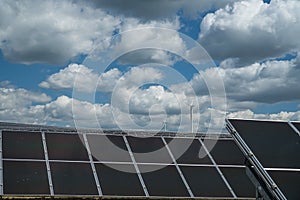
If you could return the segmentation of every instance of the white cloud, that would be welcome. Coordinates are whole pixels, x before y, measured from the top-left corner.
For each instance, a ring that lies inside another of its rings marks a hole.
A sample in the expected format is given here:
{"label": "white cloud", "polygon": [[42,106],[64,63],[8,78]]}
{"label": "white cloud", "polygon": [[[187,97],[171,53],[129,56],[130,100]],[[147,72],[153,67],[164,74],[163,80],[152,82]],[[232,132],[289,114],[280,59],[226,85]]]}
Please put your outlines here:
{"label": "white cloud", "polygon": [[[300,100],[299,79],[298,75],[300,71],[299,56],[294,59],[277,61],[275,60],[262,63],[256,63],[242,67],[236,68],[233,66],[227,67],[228,62],[223,63],[217,68],[211,68],[201,72],[201,74],[194,77],[191,82],[193,90],[199,95],[207,95],[208,93],[204,79],[201,77],[205,77],[208,80],[215,80],[215,74],[219,74],[223,79],[227,98],[231,103],[236,102],[238,107],[243,106],[249,106],[253,108],[260,103],[271,103]],[[189,89],[185,92],[189,95]],[[228,105],[232,108],[233,108],[233,105]]]}
{"label": "white cloud", "polygon": [[105,40],[109,39],[113,32],[120,24],[120,19],[100,10],[87,6],[82,3],[74,3],[71,1],[66,1],[58,2],[53,0],[38,2],[33,0],[25,1],[13,1],[5,0],[0,2],[0,47],[5,58],[14,62],[31,64],[39,62],[55,64],[63,64],[70,59],[79,54],[86,54],[96,47],[106,48],[109,43]]}
{"label": "white cloud", "polygon": [[110,92],[113,88],[117,80],[121,77],[121,72],[117,69],[112,69],[106,72],[99,75],[91,69],[83,65],[74,64],[70,64],[69,66],[63,69],[47,78],[47,80],[40,83],[39,86],[44,88],[59,89],[71,89],[75,88],[79,91],[86,92],[94,92],[96,87],[98,91]]}
{"label": "white cloud", "polygon": [[118,15],[122,15],[139,18],[143,20],[153,20],[153,19],[157,20],[167,18],[172,18],[177,15],[178,11],[182,10],[185,16],[192,17],[196,17],[198,13],[206,10],[215,9],[225,6],[229,3],[237,1],[238,0],[205,0],[197,1],[175,0],[177,1],[159,0],[144,1],[136,0],[127,0],[125,5],[122,0],[113,0],[115,1],[107,0],[97,0],[93,1],[95,5],[103,9],[109,10],[112,13]]}
{"label": "white cloud", "polygon": [[44,93],[38,93],[29,91],[25,89],[19,88],[20,89],[10,88],[0,88],[0,110],[3,110],[8,108],[11,109],[16,109],[16,111],[18,107],[28,106],[32,104],[33,102],[36,103],[43,103],[51,101],[51,97],[50,97]]}
{"label": "white cloud", "polygon": [[300,121],[300,111],[292,112],[280,111],[282,112],[271,114],[256,114],[252,111],[248,109],[249,110],[243,110],[235,112],[230,113],[226,116],[229,118],[233,118],[248,119],[263,119],[276,120],[295,121]]}
{"label": "white cloud", "polygon": [[247,64],[266,59],[279,57],[292,52],[300,50],[300,41],[296,39],[300,33],[300,26],[297,25],[300,23],[300,1],[292,0],[272,0],[270,4],[263,3],[263,0],[251,0],[249,1],[245,1],[237,2],[224,8],[220,9],[214,13],[207,14],[204,18],[201,24],[201,31],[199,36],[199,40],[209,52],[213,58],[221,61],[228,58],[238,58],[241,64]]}
{"label": "white cloud", "polygon": [[130,18],[124,19],[123,25],[120,29],[121,35],[116,38],[116,44],[112,46],[111,53],[112,58],[116,58],[121,55],[122,55],[118,61],[119,63],[124,64],[140,64],[149,63],[153,62],[160,63],[167,65],[172,65],[176,61],[168,51],[171,51],[180,55],[183,55],[186,48],[183,40],[180,36],[175,30],[179,30],[180,26],[179,18],[175,18],[171,20],[169,20],[142,22],[139,20],[134,18]]}

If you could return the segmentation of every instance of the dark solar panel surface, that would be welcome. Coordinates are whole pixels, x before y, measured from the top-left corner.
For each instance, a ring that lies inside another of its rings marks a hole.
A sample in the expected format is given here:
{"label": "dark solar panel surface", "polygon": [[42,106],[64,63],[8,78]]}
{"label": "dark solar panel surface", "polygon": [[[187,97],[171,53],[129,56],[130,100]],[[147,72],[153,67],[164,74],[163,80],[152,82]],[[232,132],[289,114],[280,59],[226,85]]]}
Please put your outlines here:
{"label": "dark solar panel surface", "polygon": [[229,190],[222,179],[219,175],[217,171],[214,167],[205,167],[185,166],[181,166],[180,168],[185,176],[187,181],[191,187],[192,190],[195,196],[200,197],[232,197],[232,196]]}
{"label": "dark solar panel surface", "polygon": [[95,161],[107,161],[126,162],[131,162],[131,159],[128,152],[124,141],[122,136],[114,136],[106,135],[108,136],[96,135],[91,135],[87,136],[90,148],[91,151]]}
{"label": "dark solar panel surface", "polygon": [[[181,179],[175,167],[173,166],[166,166],[164,168],[150,172],[143,173],[142,176],[147,186],[147,188],[151,196],[164,196],[187,197],[189,196],[188,192]],[[157,169],[157,166],[145,165],[138,165],[142,172],[143,171],[150,171],[153,169]]]}
{"label": "dark solar panel surface", "polygon": [[52,173],[52,178],[54,189],[55,194],[68,195],[97,195],[98,193],[95,182],[91,167],[89,163],[74,163],[70,162],[66,163],[58,162],[50,162],[50,165]]}
{"label": "dark solar panel surface", "polygon": [[3,169],[4,169],[3,173],[4,193],[7,194],[50,194],[48,180],[47,176],[46,163],[44,162],[30,162],[8,161],[3,161]]}
{"label": "dark solar panel surface", "polygon": [[[208,156],[200,159],[199,151],[202,147],[199,139],[192,139],[164,137],[171,152],[166,148],[161,137],[139,138],[131,136],[126,136],[130,148],[133,152],[134,159],[130,157],[123,135],[87,134],[87,142],[93,157],[89,157],[82,134],[74,134],[68,130],[64,132],[45,132],[45,147],[43,144],[41,132],[2,131],[3,167],[3,183],[4,195],[12,194],[33,195],[43,194],[50,195],[51,190],[56,195],[89,195],[96,196],[100,195],[96,184],[98,180],[104,196],[146,196],[142,183],[143,181],[150,196],[183,197],[191,197],[183,180],[184,178],[196,197],[232,197],[227,187]],[[225,164],[233,165],[241,162],[236,162],[237,156],[236,149],[230,150],[233,146],[229,140],[220,143],[212,153],[216,161]],[[181,177],[175,165],[167,165],[173,162],[171,155],[175,156],[184,177]],[[223,158],[222,148],[225,152],[231,153],[234,158]],[[237,188],[238,194],[244,195],[246,188]],[[138,176],[134,164],[138,165],[142,180]],[[50,170],[47,175],[47,163],[49,163]],[[53,191],[49,184],[49,181],[53,183]],[[118,150],[112,152],[112,146]],[[44,146],[47,151],[45,157]],[[93,167],[95,167],[95,174],[93,174]],[[156,153],[148,155],[155,150]],[[63,128],[57,130],[64,131]]]}
{"label": "dark solar panel surface", "polygon": [[244,156],[234,141],[235,140],[216,140],[218,141],[212,140],[205,140],[205,145],[209,145],[211,143],[215,144],[215,145],[211,151],[212,152],[210,152],[217,164],[224,165],[224,164],[229,165],[244,165],[245,156],[244,158]]}
{"label": "dark solar panel surface", "polygon": [[268,172],[279,187],[288,199],[300,199],[300,194],[299,190],[300,182],[300,172],[290,171],[268,171]]}
{"label": "dark solar panel surface", "polygon": [[[300,199],[299,187],[300,185],[300,158],[299,154],[300,150],[300,137],[293,127],[287,122],[262,121],[246,120],[230,120],[230,121],[239,134],[254,153],[267,172],[272,178],[274,182],[278,185],[280,189],[287,198],[288,199]],[[292,123],[297,128],[299,128],[299,123]]]}
{"label": "dark solar panel surface", "polygon": [[133,137],[129,136],[131,137],[127,137],[127,139],[134,154],[135,160],[140,163],[164,163],[169,164],[167,163],[172,163],[172,160],[168,152],[165,147],[163,142],[161,138],[157,137],[158,138],[141,138]]}
{"label": "dark solar panel surface", "polygon": [[246,168],[238,168],[222,167],[221,170],[235,192],[237,196],[242,197],[255,197],[256,192],[255,189],[254,185],[251,182],[246,174],[245,169]]}
{"label": "dark solar panel surface", "polygon": [[83,143],[83,139],[80,138],[78,134],[62,134],[48,133],[50,134],[46,134],[47,145],[49,157],[50,160],[77,160],[81,161],[81,160],[85,161],[89,160],[86,148]]}
{"label": "dark solar panel surface", "polygon": [[210,164],[212,163],[207,155],[203,158],[199,158],[199,152],[201,147],[201,143],[196,139],[197,140],[185,139],[174,139],[170,141],[172,139],[165,139],[169,142],[169,146],[175,158],[177,158],[177,163],[183,164],[181,163],[198,164]]}
{"label": "dark solar panel surface", "polygon": [[300,152],[300,138],[298,134],[290,127],[288,123],[282,122],[257,121],[243,120],[229,120],[250,148],[265,168],[266,167],[293,168],[300,168],[300,156],[296,156],[295,152]]}
{"label": "dark solar panel surface", "polygon": [[41,133],[37,132],[17,132],[3,131],[2,135],[3,143],[3,157],[6,158],[18,158],[37,159],[44,159],[44,155],[42,141]]}
{"label": "dark solar panel surface", "polygon": [[145,195],[139,180],[137,174],[131,172],[135,172],[134,166],[132,165],[123,164],[119,165],[113,164],[106,165],[102,164],[96,164],[96,168],[99,179],[101,183],[102,191],[104,195],[128,196],[143,196]]}

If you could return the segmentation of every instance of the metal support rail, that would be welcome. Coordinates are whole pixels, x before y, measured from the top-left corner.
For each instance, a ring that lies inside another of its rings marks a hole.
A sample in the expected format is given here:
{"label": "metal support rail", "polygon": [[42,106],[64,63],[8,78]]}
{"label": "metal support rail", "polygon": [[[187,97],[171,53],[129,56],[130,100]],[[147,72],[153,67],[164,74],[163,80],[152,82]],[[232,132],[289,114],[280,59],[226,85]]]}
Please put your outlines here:
{"label": "metal support rail", "polygon": [[198,140],[204,149],[208,156],[211,161],[219,174],[221,177],[223,181],[227,187],[234,198],[237,198],[237,196],[232,188],[223,174],[219,167],[210,153],[201,139],[198,139]]}
{"label": "metal support rail", "polygon": [[226,128],[232,136],[243,153],[246,157],[249,162],[253,167],[253,168],[259,177],[267,187],[266,189],[272,194],[272,197],[268,197],[271,199],[283,200],[287,200],[287,199],[276,184],[269,175],[263,167],[259,161],[248,146],[235,129],[228,119],[224,119],[226,120]]}
{"label": "metal support rail", "polygon": [[167,143],[163,137],[161,137],[162,140],[172,160],[175,165],[176,168],[186,188],[190,196],[190,197],[194,198],[194,195],[190,187],[183,174],[180,168],[177,163],[176,158],[175,160],[174,156],[171,151]]}
{"label": "metal support rail", "polygon": [[146,186],[142,176],[140,172],[139,168],[137,164],[132,151],[128,141],[125,135],[123,135],[123,138],[128,151],[135,168],[137,174],[143,189],[146,197],[149,197],[149,193]]}
{"label": "metal support rail", "polygon": [[53,196],[54,196],[54,191],[52,179],[51,172],[50,164],[49,159],[47,147],[45,134],[44,131],[41,131],[42,141],[43,145],[44,153],[46,164],[48,179],[49,187],[50,191],[50,195]]}
{"label": "metal support rail", "polygon": [[98,176],[96,170],[92,155],[88,141],[86,134],[83,134],[84,145],[85,145],[88,155],[89,159],[93,174],[95,182],[97,187],[98,193],[99,196],[103,196],[103,194],[100,184]]}

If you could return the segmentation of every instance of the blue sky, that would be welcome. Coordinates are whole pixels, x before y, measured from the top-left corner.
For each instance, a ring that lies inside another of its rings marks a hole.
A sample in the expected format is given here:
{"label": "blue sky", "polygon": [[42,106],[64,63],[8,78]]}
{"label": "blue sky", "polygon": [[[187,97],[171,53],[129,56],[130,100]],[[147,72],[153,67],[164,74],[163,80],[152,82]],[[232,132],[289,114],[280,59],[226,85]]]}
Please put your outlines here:
{"label": "blue sky", "polygon": [[194,104],[194,130],[205,131],[216,130],[223,125],[224,117],[243,118],[258,118],[278,120],[300,120],[300,79],[298,75],[300,71],[299,49],[300,19],[300,2],[295,0],[274,0],[270,1],[254,0],[246,1],[242,0],[168,1],[145,1],[129,0],[124,6],[120,0],[82,1],[63,1],[47,0],[38,5],[33,1],[0,1],[0,121],[69,126],[98,127],[106,129],[149,129],[160,130],[165,120],[168,130],[190,131],[189,105]]}

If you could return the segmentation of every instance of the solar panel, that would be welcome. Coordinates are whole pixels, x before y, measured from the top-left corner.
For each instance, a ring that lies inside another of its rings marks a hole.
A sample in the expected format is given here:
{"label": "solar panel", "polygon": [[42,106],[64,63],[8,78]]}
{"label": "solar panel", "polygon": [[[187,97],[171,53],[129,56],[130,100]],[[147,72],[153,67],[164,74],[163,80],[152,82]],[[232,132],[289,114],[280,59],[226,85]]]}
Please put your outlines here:
{"label": "solar panel", "polygon": [[125,162],[131,162],[131,159],[128,152],[124,141],[122,136],[102,135],[88,135],[87,137],[89,145],[91,151],[95,161],[106,161]]}
{"label": "solar panel", "polygon": [[165,166],[157,171],[157,166],[149,165],[138,165],[142,172],[143,171],[149,171],[145,173],[141,173],[144,180],[150,195],[153,196],[159,196],[180,197],[189,197],[189,194],[176,169],[175,166]]}
{"label": "solar panel", "polygon": [[230,184],[235,193],[238,197],[254,197],[256,193],[254,185],[251,182],[247,176],[246,173],[245,167],[221,167],[221,170],[226,178]]}
{"label": "solar panel", "polygon": [[207,156],[203,158],[199,158],[199,152],[201,147],[201,143],[196,139],[195,140],[187,139],[166,139],[167,142],[169,142],[169,146],[172,152],[177,159],[177,163],[182,164],[186,163],[189,164],[212,164],[211,160]]}
{"label": "solar panel", "polygon": [[[256,195],[245,191],[246,187],[239,186],[235,175],[241,176],[241,180],[246,183],[247,177],[240,172],[226,172],[227,169],[240,168],[244,160],[237,151],[237,149],[228,134],[220,140],[210,154],[203,158],[199,158],[199,150],[204,147],[201,143],[202,134],[196,138],[192,138],[193,134],[181,135],[160,133],[155,136],[148,132],[149,137],[140,138],[132,136],[139,134],[135,132],[126,134],[120,131],[111,131],[81,130],[77,133],[72,129],[59,127],[27,126],[23,124],[14,128],[14,124],[0,123],[0,141],[0,150],[3,150],[3,154],[0,153],[0,176],[2,172],[4,177],[0,178],[0,196],[3,188],[3,195],[20,194],[24,195],[67,196],[118,196],[130,198],[135,197],[166,197],[171,198],[182,197],[186,198],[201,197],[209,197],[234,198],[236,193],[238,197],[252,197]],[[148,135],[144,130],[143,135]],[[226,157],[226,153],[232,155]],[[3,172],[1,167],[3,162]]]}
{"label": "solar panel", "polygon": [[6,158],[18,158],[37,159],[44,159],[44,155],[42,141],[41,133],[37,132],[32,132],[10,131],[3,131],[2,136],[3,144],[2,149],[3,147],[3,157]]}
{"label": "solar panel", "polygon": [[[250,176],[255,184],[259,184],[266,192],[260,194],[263,195],[272,196],[272,198],[285,199],[300,199],[300,194],[297,186],[300,186],[300,158],[299,154],[300,150],[300,137],[297,129],[298,123],[293,123],[281,121],[266,121],[244,120],[240,120],[228,119],[228,125],[229,131],[232,133],[237,142],[243,150],[244,154],[248,156],[248,167],[256,169],[254,170],[250,169]],[[232,124],[233,128],[230,127]]]}
{"label": "solar panel", "polygon": [[238,147],[235,143],[234,140],[230,140],[226,139],[227,140],[221,139],[217,140],[217,141],[206,139],[205,142],[206,145],[209,145],[210,143],[215,144],[215,145],[211,151],[212,152],[210,152],[217,164],[224,165],[244,165],[245,156],[242,153]]}
{"label": "solar panel", "polygon": [[300,156],[295,156],[295,152],[300,152],[300,138],[298,134],[293,130],[287,122],[262,121],[240,120],[230,120],[230,121],[237,131],[260,161],[264,167],[294,168],[300,168]]}
{"label": "solar panel", "polygon": [[169,164],[167,163],[172,163],[172,160],[167,150],[166,149],[164,144],[160,137],[155,137],[141,138],[137,137],[127,136],[128,141],[135,158],[136,162],[143,163],[164,163]]}
{"label": "solar panel", "polygon": [[83,143],[83,139],[80,139],[79,134],[72,134],[52,133],[48,133],[50,134],[46,134],[46,138],[49,157],[50,160],[77,160],[88,161],[89,159],[86,149],[86,148]]}
{"label": "solar panel", "polygon": [[54,189],[54,193],[60,195],[98,195],[98,193],[95,181],[91,167],[89,163],[64,162],[50,162],[50,166],[52,174],[52,178]]}
{"label": "solar panel", "polygon": [[101,185],[103,194],[105,195],[128,196],[145,196],[142,186],[136,173],[132,173],[136,171],[135,170],[133,164],[132,165],[124,164],[96,164],[96,168],[97,172]]}
{"label": "solar panel", "polygon": [[45,162],[31,162],[7,161],[3,161],[3,176],[4,194],[32,195],[36,194],[41,194],[50,195],[50,193],[47,175],[46,164]]}
{"label": "solar panel", "polygon": [[232,197],[231,193],[222,179],[215,168],[216,167],[205,167],[185,166],[181,166],[182,171],[185,176],[187,181],[191,187],[193,194],[197,197]]}
{"label": "solar panel", "polygon": [[288,171],[277,170],[273,171],[267,171],[276,182],[279,187],[285,195],[286,195],[287,199],[299,199],[300,197],[299,191],[300,179],[300,171]]}

